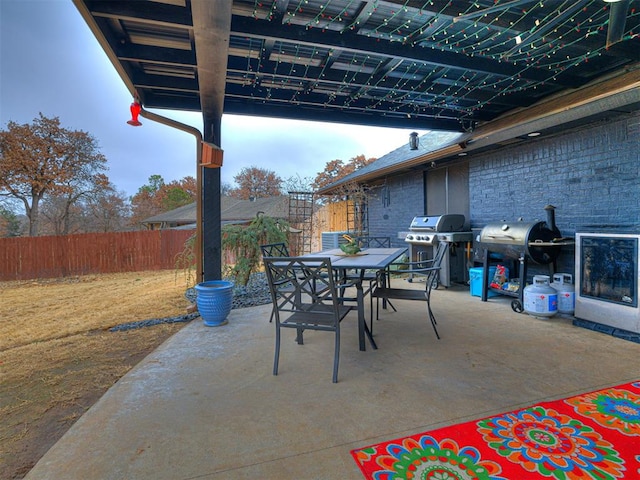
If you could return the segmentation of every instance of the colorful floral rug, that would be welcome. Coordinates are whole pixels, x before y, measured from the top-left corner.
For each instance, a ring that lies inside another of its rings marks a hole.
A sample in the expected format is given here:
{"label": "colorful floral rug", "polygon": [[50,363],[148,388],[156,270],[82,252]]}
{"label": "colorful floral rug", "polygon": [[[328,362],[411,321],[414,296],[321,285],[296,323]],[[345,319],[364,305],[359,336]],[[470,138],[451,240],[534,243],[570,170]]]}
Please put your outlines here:
{"label": "colorful floral rug", "polygon": [[544,402],[524,409],[414,435],[354,450],[351,453],[367,479],[378,480],[406,479],[427,480],[523,480],[530,479],[583,480],[640,479],[640,381],[550,402]]}

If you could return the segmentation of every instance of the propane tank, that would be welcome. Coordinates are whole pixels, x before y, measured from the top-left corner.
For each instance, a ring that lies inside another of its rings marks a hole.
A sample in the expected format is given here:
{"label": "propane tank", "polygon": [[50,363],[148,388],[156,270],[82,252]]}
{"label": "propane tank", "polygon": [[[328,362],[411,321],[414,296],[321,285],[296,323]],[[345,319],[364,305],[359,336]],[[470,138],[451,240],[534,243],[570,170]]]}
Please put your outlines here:
{"label": "propane tank", "polygon": [[553,281],[550,285],[558,292],[558,313],[568,314],[573,315],[575,307],[575,289],[573,282],[572,275],[567,273],[558,273],[553,275]]}
{"label": "propane tank", "polygon": [[524,311],[529,314],[536,317],[550,317],[556,314],[558,310],[558,295],[556,290],[550,286],[550,277],[546,275],[537,275],[533,277],[533,283],[524,289]]}

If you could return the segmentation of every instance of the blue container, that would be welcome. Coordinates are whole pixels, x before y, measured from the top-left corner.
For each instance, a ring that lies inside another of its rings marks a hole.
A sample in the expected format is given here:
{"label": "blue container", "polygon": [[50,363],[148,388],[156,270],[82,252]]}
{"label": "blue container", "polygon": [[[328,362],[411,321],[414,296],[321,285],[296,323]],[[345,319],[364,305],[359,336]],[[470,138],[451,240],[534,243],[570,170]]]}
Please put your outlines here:
{"label": "blue container", "polygon": [[228,323],[227,318],[232,308],[234,282],[219,280],[200,282],[194,287],[197,293],[196,304],[201,317],[206,326],[220,326]]}
{"label": "blue container", "polygon": [[[470,294],[473,296],[482,297],[482,285],[483,267],[476,267],[471,269],[470,267],[469,272]],[[496,266],[489,266],[489,275],[488,280],[489,284],[490,284],[495,274]],[[488,297],[494,297],[499,295],[498,293],[488,289]]]}

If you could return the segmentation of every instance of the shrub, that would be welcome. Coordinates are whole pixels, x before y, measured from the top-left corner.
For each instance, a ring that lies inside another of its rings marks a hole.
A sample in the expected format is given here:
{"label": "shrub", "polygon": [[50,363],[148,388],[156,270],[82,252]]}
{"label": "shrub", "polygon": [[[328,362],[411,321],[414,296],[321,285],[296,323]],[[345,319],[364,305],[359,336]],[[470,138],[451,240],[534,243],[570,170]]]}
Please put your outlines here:
{"label": "shrub", "polygon": [[227,225],[222,228],[222,249],[234,252],[236,257],[236,263],[232,266],[226,266],[226,274],[234,279],[237,285],[246,286],[252,273],[258,272],[260,266],[261,256],[260,245],[281,242],[288,243],[289,222],[259,214],[248,226],[236,225]]}

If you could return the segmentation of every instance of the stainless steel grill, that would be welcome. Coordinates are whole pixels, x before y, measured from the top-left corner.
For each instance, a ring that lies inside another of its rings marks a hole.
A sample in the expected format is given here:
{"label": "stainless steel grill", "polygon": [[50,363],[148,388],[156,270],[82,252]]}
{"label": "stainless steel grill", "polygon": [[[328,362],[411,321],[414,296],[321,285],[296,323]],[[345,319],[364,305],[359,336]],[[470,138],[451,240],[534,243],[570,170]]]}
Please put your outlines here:
{"label": "stainless steel grill", "polygon": [[446,242],[450,244],[447,253],[443,259],[440,274],[439,283],[446,287],[450,287],[455,282],[466,282],[466,270],[464,249],[459,253],[458,244],[472,242],[473,234],[469,231],[463,231],[465,224],[465,216],[460,214],[444,214],[433,216],[418,216],[414,217],[407,232],[399,232],[398,237],[403,238],[409,245],[409,257],[413,262],[431,259],[438,242]]}

